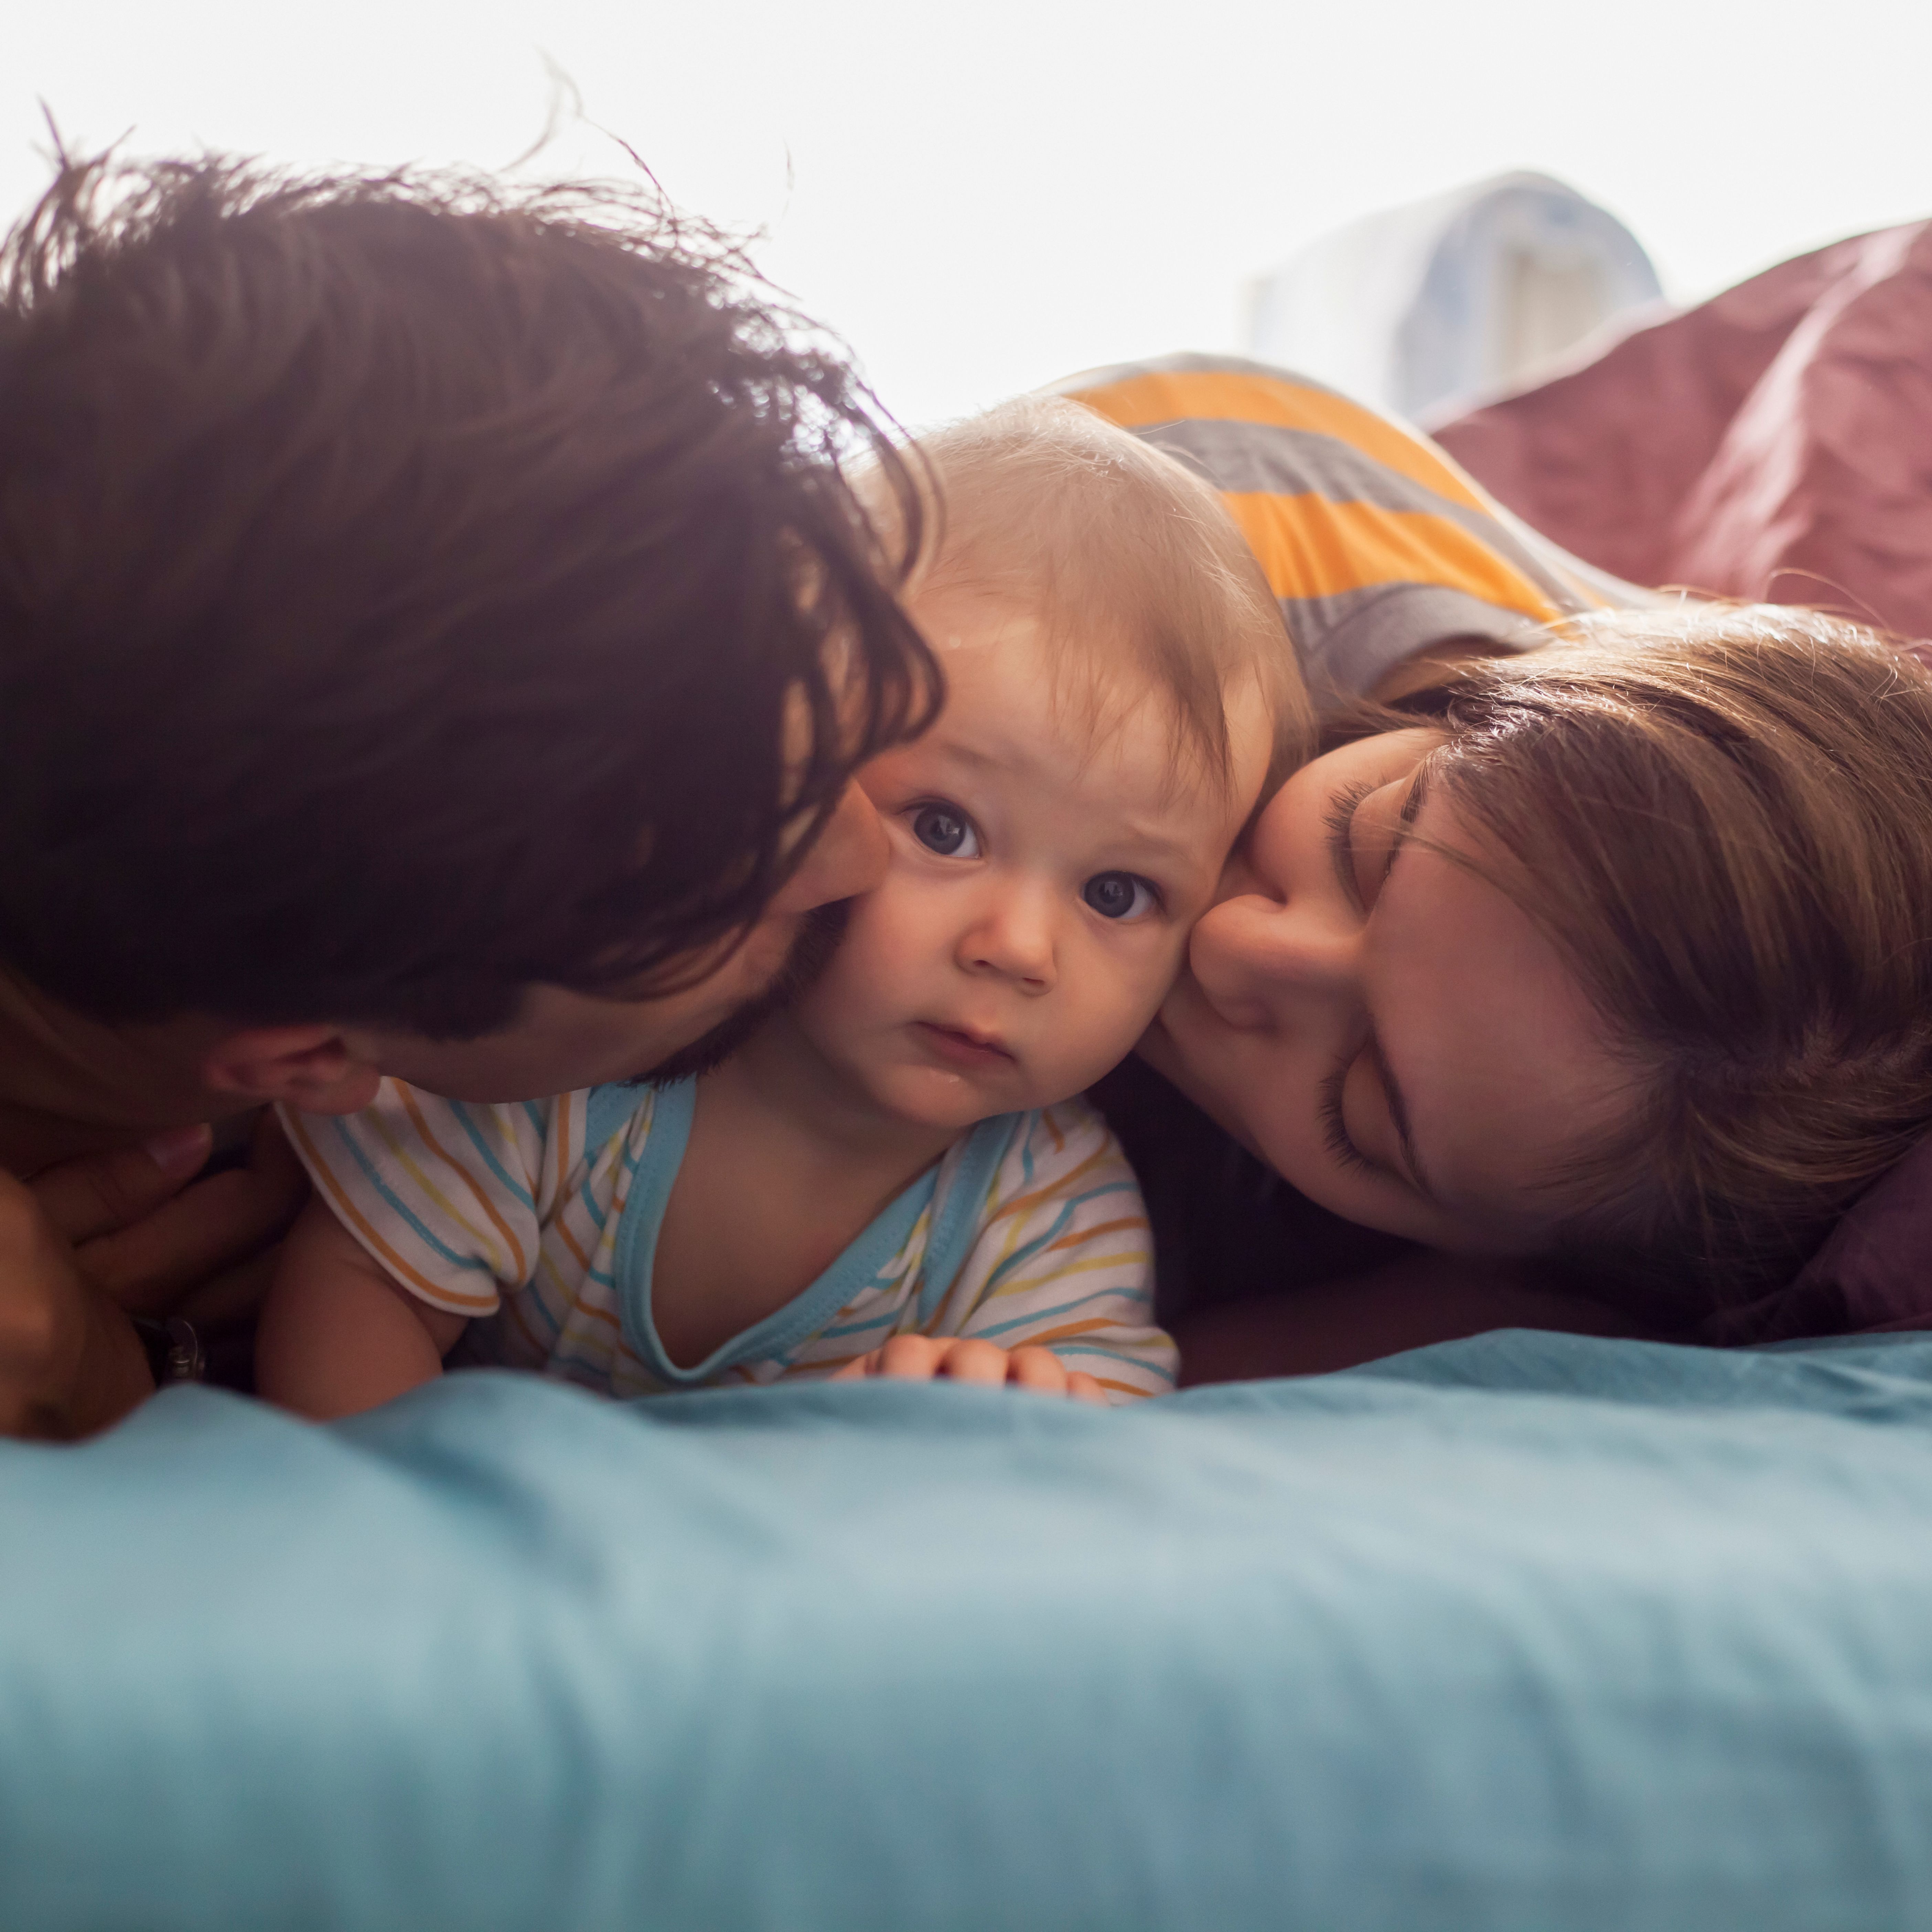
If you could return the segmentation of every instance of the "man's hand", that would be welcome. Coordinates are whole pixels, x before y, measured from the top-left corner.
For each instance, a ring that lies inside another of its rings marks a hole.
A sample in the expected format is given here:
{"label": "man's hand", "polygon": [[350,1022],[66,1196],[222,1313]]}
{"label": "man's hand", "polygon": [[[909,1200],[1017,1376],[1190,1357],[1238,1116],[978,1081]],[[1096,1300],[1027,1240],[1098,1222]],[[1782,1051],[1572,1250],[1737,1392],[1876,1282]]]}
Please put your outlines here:
{"label": "man's hand", "polygon": [[284,1231],[303,1200],[307,1183],[270,1116],[257,1124],[248,1165],[188,1186],[208,1159],[213,1136],[206,1126],[171,1130],[140,1146],[76,1158],[40,1172],[28,1186],[0,1174],[0,1434],[64,1438],[84,1436],[116,1420],[152,1390],[146,1355],[127,1316],[170,1309],[189,1288],[258,1252]]}
{"label": "man's hand", "polygon": [[153,1385],[146,1354],[126,1314],[81,1272],[74,1249],[25,1185],[0,1174],[0,1435],[65,1439],[88,1434],[118,1418],[151,1394]]}
{"label": "man's hand", "polygon": [[838,1371],[831,1379],[853,1379],[877,1377],[920,1381],[945,1378],[989,1385],[1008,1385],[1041,1394],[1105,1405],[1106,1397],[1096,1379],[1084,1372],[1070,1371],[1049,1349],[1028,1346],[1010,1352],[985,1340],[901,1335]]}
{"label": "man's hand", "polygon": [[[188,1186],[208,1159],[213,1136],[206,1125],[172,1130],[138,1146],[70,1160],[37,1174],[29,1185],[55,1226],[73,1243],[82,1271],[131,1314],[176,1312],[183,1296],[250,1261],[285,1234],[308,1195],[307,1178],[272,1112],[265,1112],[254,1125],[247,1162]],[[190,1313],[203,1318],[244,1311],[209,1306],[203,1292]]]}

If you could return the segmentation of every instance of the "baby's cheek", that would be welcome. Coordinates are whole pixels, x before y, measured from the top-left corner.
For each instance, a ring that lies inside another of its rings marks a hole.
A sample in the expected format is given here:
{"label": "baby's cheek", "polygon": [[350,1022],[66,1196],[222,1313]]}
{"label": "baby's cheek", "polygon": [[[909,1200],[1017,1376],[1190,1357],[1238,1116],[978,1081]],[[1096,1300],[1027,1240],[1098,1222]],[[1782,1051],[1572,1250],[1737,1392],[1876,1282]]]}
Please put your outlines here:
{"label": "baby's cheek", "polygon": [[1168,996],[1186,961],[1192,921],[1174,920],[1160,930],[1156,942],[1148,946],[1143,956],[1134,961],[1126,976],[1127,995],[1151,1020]]}
{"label": "baby's cheek", "polygon": [[1069,1009],[1074,1022],[1064,1035],[1064,1050],[1072,1078],[1068,1091],[1078,1090],[1126,1058],[1156,1015],[1178,970],[1180,954],[1178,946],[1166,946],[1130,960],[1114,959],[1084,976],[1081,996]]}
{"label": "baby's cheek", "polygon": [[840,946],[827,971],[826,979],[845,999],[860,1003],[892,1002],[907,997],[929,975],[934,943],[928,920],[922,920],[920,896],[915,890],[896,890],[890,882],[854,903]]}

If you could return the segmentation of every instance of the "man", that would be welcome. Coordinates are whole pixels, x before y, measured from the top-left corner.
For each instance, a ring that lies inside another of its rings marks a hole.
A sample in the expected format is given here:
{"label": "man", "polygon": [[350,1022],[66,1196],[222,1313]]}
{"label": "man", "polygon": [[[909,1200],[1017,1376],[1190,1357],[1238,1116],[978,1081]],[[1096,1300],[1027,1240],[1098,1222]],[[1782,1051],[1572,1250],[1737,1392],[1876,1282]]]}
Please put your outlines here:
{"label": "man", "polygon": [[773,309],[730,250],[640,196],[400,177],[295,182],[214,159],[142,168],[70,163],[8,245],[0,285],[0,1432],[70,1438],[111,1422],[152,1387],[154,1366],[130,1320],[274,1239],[300,1201],[299,1179],[271,1127],[238,1166],[201,1180],[218,1123],[278,1100],[344,1112],[366,1102],[384,1071],[458,1097],[502,1100],[700,1064],[733,1038],[819,928],[809,915],[868,886],[883,866],[883,837],[851,772],[932,715],[938,673],[889,588],[896,568],[841,474],[840,457],[870,448],[896,479],[912,545],[918,506],[848,368]]}

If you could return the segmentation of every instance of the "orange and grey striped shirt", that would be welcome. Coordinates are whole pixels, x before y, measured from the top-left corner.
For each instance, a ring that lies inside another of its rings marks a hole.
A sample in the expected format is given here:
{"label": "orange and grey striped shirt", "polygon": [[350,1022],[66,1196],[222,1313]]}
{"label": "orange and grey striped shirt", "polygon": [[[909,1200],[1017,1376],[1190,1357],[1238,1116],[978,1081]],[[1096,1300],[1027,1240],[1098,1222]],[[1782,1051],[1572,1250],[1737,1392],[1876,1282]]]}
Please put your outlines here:
{"label": "orange and grey striped shirt", "polygon": [[1614,579],[1562,551],[1494,502],[1442,452],[1415,432],[1318,384],[1275,368],[1232,358],[1192,355],[1084,373],[1054,388],[1180,460],[1220,490],[1275,592],[1316,708],[1328,712],[1370,691],[1386,673],[1414,654],[1455,638],[1481,638],[1504,650],[1533,647],[1548,622],[1588,610],[1648,604],[1656,595]]}
{"label": "orange and grey striped shirt", "polygon": [[1151,1240],[1138,1187],[1118,1142],[1082,1100],[980,1123],[880,1214],[818,1279],[782,1306],[695,1365],[671,1363],[651,1318],[651,1274],[658,1233],[682,1161],[695,1105],[695,1084],[601,1087],[536,1102],[491,1105],[443,1100],[386,1078],[371,1107],[344,1118],[283,1112],[290,1139],[338,1219],[399,1286],[439,1310],[474,1318],[457,1359],[538,1370],[622,1397],[690,1387],[823,1378],[899,1334],[981,1337],[1004,1348],[1041,1346],[1099,1379],[1113,1401],[1166,1392],[1174,1386],[1177,1352],[1153,1316]]}

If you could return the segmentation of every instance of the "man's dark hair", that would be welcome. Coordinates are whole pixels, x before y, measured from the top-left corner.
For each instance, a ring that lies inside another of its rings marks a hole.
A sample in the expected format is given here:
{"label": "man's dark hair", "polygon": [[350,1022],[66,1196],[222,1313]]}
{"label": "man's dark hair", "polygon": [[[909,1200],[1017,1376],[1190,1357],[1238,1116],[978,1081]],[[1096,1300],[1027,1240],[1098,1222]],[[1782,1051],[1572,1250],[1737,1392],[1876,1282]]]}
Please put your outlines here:
{"label": "man's dark hair", "polygon": [[755,920],[862,759],[923,725],[940,694],[938,670],[891,591],[898,568],[847,483],[854,459],[882,463],[916,554],[918,500],[846,362],[779,307],[731,246],[641,191],[596,186],[521,190],[447,175],[300,178],[214,158],[148,164],[68,161],[0,256],[0,965],[84,1012],[130,1022],[197,1012],[250,1022],[332,1018],[467,1037],[507,1023],[527,985],[626,989]]}

